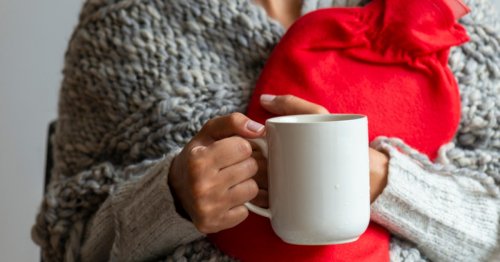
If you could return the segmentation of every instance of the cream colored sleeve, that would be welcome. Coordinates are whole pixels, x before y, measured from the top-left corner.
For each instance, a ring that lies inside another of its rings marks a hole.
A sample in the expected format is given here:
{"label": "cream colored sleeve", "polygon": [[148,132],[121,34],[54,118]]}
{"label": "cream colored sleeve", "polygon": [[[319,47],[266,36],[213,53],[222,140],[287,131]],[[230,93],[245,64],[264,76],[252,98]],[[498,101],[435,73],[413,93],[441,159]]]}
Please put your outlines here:
{"label": "cream colored sleeve", "polygon": [[372,203],[372,219],[395,234],[413,242],[425,255],[433,261],[489,261],[500,241],[499,237],[500,231],[500,200],[497,187],[491,177],[473,170],[457,169],[437,173],[407,154],[402,153],[399,149],[387,143],[381,143],[377,149],[390,153],[389,174],[388,183],[382,194]]}

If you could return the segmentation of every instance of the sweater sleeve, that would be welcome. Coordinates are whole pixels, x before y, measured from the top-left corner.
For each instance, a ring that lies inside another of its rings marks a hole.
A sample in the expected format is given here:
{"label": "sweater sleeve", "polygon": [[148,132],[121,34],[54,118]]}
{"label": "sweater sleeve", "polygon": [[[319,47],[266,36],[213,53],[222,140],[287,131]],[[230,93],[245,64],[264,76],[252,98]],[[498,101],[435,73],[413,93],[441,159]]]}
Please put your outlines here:
{"label": "sweater sleeve", "polygon": [[[498,188],[493,179],[485,173],[463,168],[456,168],[449,165],[432,164],[422,155],[414,151],[397,139],[378,138],[371,146],[386,152],[390,155],[388,184],[381,195],[372,203],[372,219],[387,228],[393,233],[411,241],[428,257],[434,261],[489,261],[500,240],[499,215],[500,200]],[[492,159],[492,163],[499,163],[500,159],[497,154],[496,159]]]}
{"label": "sweater sleeve", "polygon": [[[168,172],[172,158],[178,153],[177,149],[164,157],[156,160],[149,160],[122,168],[115,167],[108,163],[99,164],[70,178],[54,178],[50,185],[35,226],[32,233],[34,241],[43,248],[45,261],[141,261],[160,257],[173,251],[176,247],[190,242],[202,236],[192,223],[177,213],[168,185]],[[92,214],[92,203],[100,203],[99,197],[106,199],[90,220],[84,219]]]}
{"label": "sweater sleeve", "polygon": [[[390,154],[388,185],[372,205],[372,218],[403,239],[408,240],[417,246],[418,250],[410,248],[414,257],[419,257],[419,252],[433,261],[497,261],[500,254],[500,204],[498,190],[500,183],[500,128],[498,121],[500,114],[500,103],[498,103],[498,87],[500,83],[500,49],[498,44],[500,40],[500,21],[495,9],[489,0],[465,1],[472,11],[460,21],[466,28],[471,37],[470,42],[451,50],[449,61],[449,65],[458,81],[462,102],[461,123],[453,143],[442,148],[436,163],[432,163],[423,155],[410,148],[400,140],[381,138],[371,145]],[[419,261],[419,259],[407,258],[408,252],[398,252],[396,248],[391,248],[391,256],[396,261]],[[392,240],[391,246],[399,247],[398,243]]]}
{"label": "sweater sleeve", "polygon": [[193,224],[182,217],[176,212],[174,203],[167,184],[168,171],[174,152],[161,160],[151,161],[147,169],[136,171],[134,175],[140,175],[140,179],[129,181],[119,185],[103,204],[94,216],[89,224],[81,251],[81,261],[105,261],[109,259],[113,261],[130,261],[149,260],[165,254],[171,253],[175,247],[188,243],[202,236],[196,229]]}
{"label": "sweater sleeve", "polygon": [[[131,2],[87,1],[82,10],[79,24],[75,29],[66,53],[60,97],[56,132],[52,140],[54,149],[54,163],[51,180],[32,231],[32,238],[41,247],[45,261],[141,261],[167,255],[176,247],[202,236],[191,223],[177,214],[167,183],[170,161],[201,127],[204,118],[191,115],[201,113],[188,106],[196,103],[190,100],[181,105],[181,101],[187,100],[183,93],[172,87],[176,79],[164,72],[169,68],[174,68],[169,61],[165,49],[166,41],[172,44],[174,35],[167,35],[170,28],[165,17],[158,15],[158,8],[149,2]],[[171,52],[178,52],[178,46],[173,46]]]}

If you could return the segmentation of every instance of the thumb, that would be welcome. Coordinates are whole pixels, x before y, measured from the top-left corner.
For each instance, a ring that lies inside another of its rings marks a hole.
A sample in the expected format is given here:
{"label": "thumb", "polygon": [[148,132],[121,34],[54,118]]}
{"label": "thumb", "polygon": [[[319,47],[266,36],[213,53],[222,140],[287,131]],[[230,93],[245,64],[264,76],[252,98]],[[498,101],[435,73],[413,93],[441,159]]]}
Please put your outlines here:
{"label": "thumb", "polygon": [[255,138],[261,136],[264,132],[264,125],[261,124],[252,120],[243,114],[239,113],[232,113],[232,114],[215,118],[210,120],[205,124],[200,132],[202,135],[210,137],[214,140],[218,140],[233,136],[240,136],[246,138]]}
{"label": "thumb", "polygon": [[270,112],[274,114],[281,115],[286,115],[309,114],[326,114],[329,112],[323,106],[316,104],[292,95],[284,95],[278,96],[265,94],[260,97],[260,101],[263,108]]}

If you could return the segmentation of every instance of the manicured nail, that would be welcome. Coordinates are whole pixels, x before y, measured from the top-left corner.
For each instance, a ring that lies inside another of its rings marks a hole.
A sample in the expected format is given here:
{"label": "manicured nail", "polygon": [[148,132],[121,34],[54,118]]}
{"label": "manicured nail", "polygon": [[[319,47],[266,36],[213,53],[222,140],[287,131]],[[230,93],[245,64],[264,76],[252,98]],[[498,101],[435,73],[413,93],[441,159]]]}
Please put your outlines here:
{"label": "manicured nail", "polygon": [[265,126],[261,124],[252,120],[249,120],[246,125],[246,128],[249,130],[257,133],[261,131],[264,127]]}
{"label": "manicured nail", "polygon": [[207,147],[204,146],[196,146],[192,148],[191,151],[192,152],[194,153],[195,152],[203,150]]}
{"label": "manicured nail", "polygon": [[272,101],[276,98],[276,95],[264,94],[260,96],[260,101],[266,103],[268,103]]}

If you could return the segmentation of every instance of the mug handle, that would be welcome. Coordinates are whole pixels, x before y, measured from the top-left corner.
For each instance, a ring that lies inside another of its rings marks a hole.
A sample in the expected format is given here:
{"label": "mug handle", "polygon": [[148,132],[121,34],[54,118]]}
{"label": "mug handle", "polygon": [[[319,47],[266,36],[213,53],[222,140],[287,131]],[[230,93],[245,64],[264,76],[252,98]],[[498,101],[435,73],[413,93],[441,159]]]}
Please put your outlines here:
{"label": "mug handle", "polygon": [[[259,207],[247,201],[244,205],[252,212],[261,216],[266,217],[270,219],[272,217],[270,209],[267,209]],[[257,138],[253,139],[246,139],[250,142],[254,143],[259,147],[262,152],[263,155],[267,160],[268,156],[268,146],[267,142],[265,138]]]}

